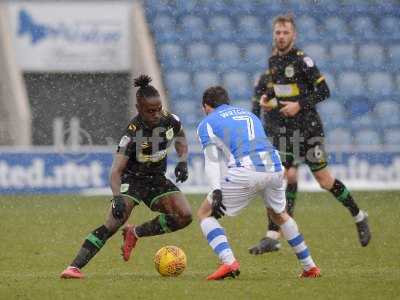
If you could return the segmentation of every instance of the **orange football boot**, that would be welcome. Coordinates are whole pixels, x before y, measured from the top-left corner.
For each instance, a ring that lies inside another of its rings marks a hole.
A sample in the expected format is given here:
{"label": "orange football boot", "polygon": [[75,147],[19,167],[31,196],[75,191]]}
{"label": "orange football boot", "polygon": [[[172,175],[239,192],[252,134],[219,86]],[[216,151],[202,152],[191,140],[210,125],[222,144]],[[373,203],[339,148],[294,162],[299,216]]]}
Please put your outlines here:
{"label": "orange football boot", "polygon": [[301,278],[316,278],[321,276],[321,273],[319,268],[315,266],[315,267],[312,268],[308,270],[309,271],[303,270],[303,272],[298,276]]}
{"label": "orange football boot", "polygon": [[132,251],[135,246],[138,239],[133,232],[134,228],[134,226],[129,224],[124,227],[122,231],[123,239],[123,244],[121,248],[122,252],[122,256],[124,260],[124,261],[128,261],[130,257]]}
{"label": "orange football boot", "polygon": [[84,274],[81,272],[79,268],[71,266],[69,266],[61,273],[60,278],[67,279],[80,279],[84,278]]}
{"label": "orange football boot", "polygon": [[239,267],[240,269],[240,265],[239,262],[235,260],[232,264],[228,265],[229,264],[221,264],[217,270],[213,273],[207,277],[207,280],[220,280],[229,277],[235,278],[235,277],[239,276],[240,272]]}

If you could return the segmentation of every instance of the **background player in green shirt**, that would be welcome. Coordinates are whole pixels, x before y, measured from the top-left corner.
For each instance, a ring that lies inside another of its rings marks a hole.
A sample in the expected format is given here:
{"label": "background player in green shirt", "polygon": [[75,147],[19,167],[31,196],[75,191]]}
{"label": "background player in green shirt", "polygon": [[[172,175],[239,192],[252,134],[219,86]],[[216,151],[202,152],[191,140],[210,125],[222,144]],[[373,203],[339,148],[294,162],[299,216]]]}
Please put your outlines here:
{"label": "background player in green shirt", "polygon": [[[360,242],[362,246],[367,246],[371,237],[366,213],[359,208],[345,185],[340,181],[332,176],[327,167],[327,157],[324,147],[324,133],[322,124],[315,105],[329,97],[329,89],[324,78],[320,73],[313,60],[294,45],[297,33],[293,16],[278,16],[273,23],[274,51],[268,62],[268,69],[259,79],[255,89],[255,95],[253,99],[253,112],[264,120],[265,127],[275,146],[279,150],[286,170],[287,186],[286,190],[287,210],[293,216],[295,200],[297,193],[297,168],[300,163],[307,164],[321,187],[329,192],[349,210],[355,221]],[[255,255],[279,250],[280,246],[279,240],[280,235],[278,226],[269,220],[267,235],[258,244],[248,250]]]}

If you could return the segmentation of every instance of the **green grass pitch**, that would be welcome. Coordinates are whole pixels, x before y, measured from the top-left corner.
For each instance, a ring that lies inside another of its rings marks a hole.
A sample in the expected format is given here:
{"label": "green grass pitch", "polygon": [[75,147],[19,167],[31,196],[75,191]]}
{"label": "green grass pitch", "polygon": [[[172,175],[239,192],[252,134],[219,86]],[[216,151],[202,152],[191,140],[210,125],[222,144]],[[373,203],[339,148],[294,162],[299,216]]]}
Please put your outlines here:
{"label": "green grass pitch", "polygon": [[[106,197],[51,196],[0,197],[0,299],[218,299],[398,299],[400,292],[400,236],[399,232],[400,192],[360,192],[354,194],[359,204],[369,212],[373,237],[369,247],[363,248],[359,245],[354,224],[348,212],[327,193],[300,193],[297,201],[296,218],[315,260],[322,269],[323,277],[315,280],[297,278],[300,266],[288,245],[284,242],[281,251],[256,257],[249,254],[247,249],[261,238],[265,232],[265,213],[261,201],[257,199],[237,217],[223,219],[222,223],[226,230],[237,259],[241,262],[241,274],[239,278],[209,283],[203,278],[217,268],[217,259],[203,237],[196,219],[187,229],[162,236],[140,239],[128,264],[123,262],[120,256],[121,237],[119,233],[113,237],[83,271],[87,277],[83,280],[60,280],[59,274],[73,258],[86,235],[103,222],[109,202]],[[177,245],[184,250],[188,258],[188,267],[179,278],[161,278],[154,269],[153,255],[163,245]],[[156,215],[141,204],[129,219],[131,223],[140,223]],[[194,216],[203,196],[189,196]]]}

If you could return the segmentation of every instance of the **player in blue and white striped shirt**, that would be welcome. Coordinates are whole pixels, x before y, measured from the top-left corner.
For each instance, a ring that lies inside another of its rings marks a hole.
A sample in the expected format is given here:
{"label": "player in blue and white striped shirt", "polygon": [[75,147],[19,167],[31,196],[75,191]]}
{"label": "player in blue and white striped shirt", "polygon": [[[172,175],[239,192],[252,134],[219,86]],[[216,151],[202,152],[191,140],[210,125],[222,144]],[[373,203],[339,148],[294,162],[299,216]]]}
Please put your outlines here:
{"label": "player in blue and white striped shirt", "polygon": [[209,87],[204,93],[202,104],[206,116],[198,126],[198,134],[205,156],[205,172],[211,186],[211,190],[199,209],[198,214],[202,231],[209,244],[222,262],[221,266],[212,274],[207,277],[208,280],[216,280],[239,275],[239,263],[235,258],[224,231],[217,219],[224,215],[233,216],[238,214],[240,210],[247,206],[258,194],[262,195],[271,217],[280,227],[283,235],[294,250],[303,268],[301,277],[320,277],[320,270],[315,264],[293,218],[289,216],[285,210],[286,203],[283,182],[283,168],[277,151],[268,140],[260,120],[252,113],[237,107],[229,105],[228,93],[222,86]]}

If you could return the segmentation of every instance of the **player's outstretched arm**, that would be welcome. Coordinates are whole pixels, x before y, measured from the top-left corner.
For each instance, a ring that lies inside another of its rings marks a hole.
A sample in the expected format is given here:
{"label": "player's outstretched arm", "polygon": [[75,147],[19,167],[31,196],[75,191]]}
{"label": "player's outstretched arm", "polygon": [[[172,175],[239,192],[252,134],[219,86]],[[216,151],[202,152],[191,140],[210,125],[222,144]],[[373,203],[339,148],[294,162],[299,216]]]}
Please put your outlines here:
{"label": "player's outstretched arm", "polygon": [[176,166],[175,170],[176,182],[183,182],[187,180],[188,176],[188,168],[187,164],[188,154],[188,144],[186,139],[185,134],[183,129],[181,129],[177,135],[175,139],[175,149],[179,158],[178,164]]}
{"label": "player's outstretched arm", "polygon": [[211,190],[209,195],[212,199],[212,208],[211,215],[218,219],[224,215],[225,206],[222,202],[221,180],[220,163],[220,159],[218,149],[215,144],[209,144],[204,148],[205,164],[205,173],[209,183]]}
{"label": "player's outstretched arm", "polygon": [[110,173],[110,184],[113,195],[113,196],[117,196],[120,195],[121,179],[121,177],[126,166],[129,158],[126,156],[122,154],[116,153],[114,157]]}

